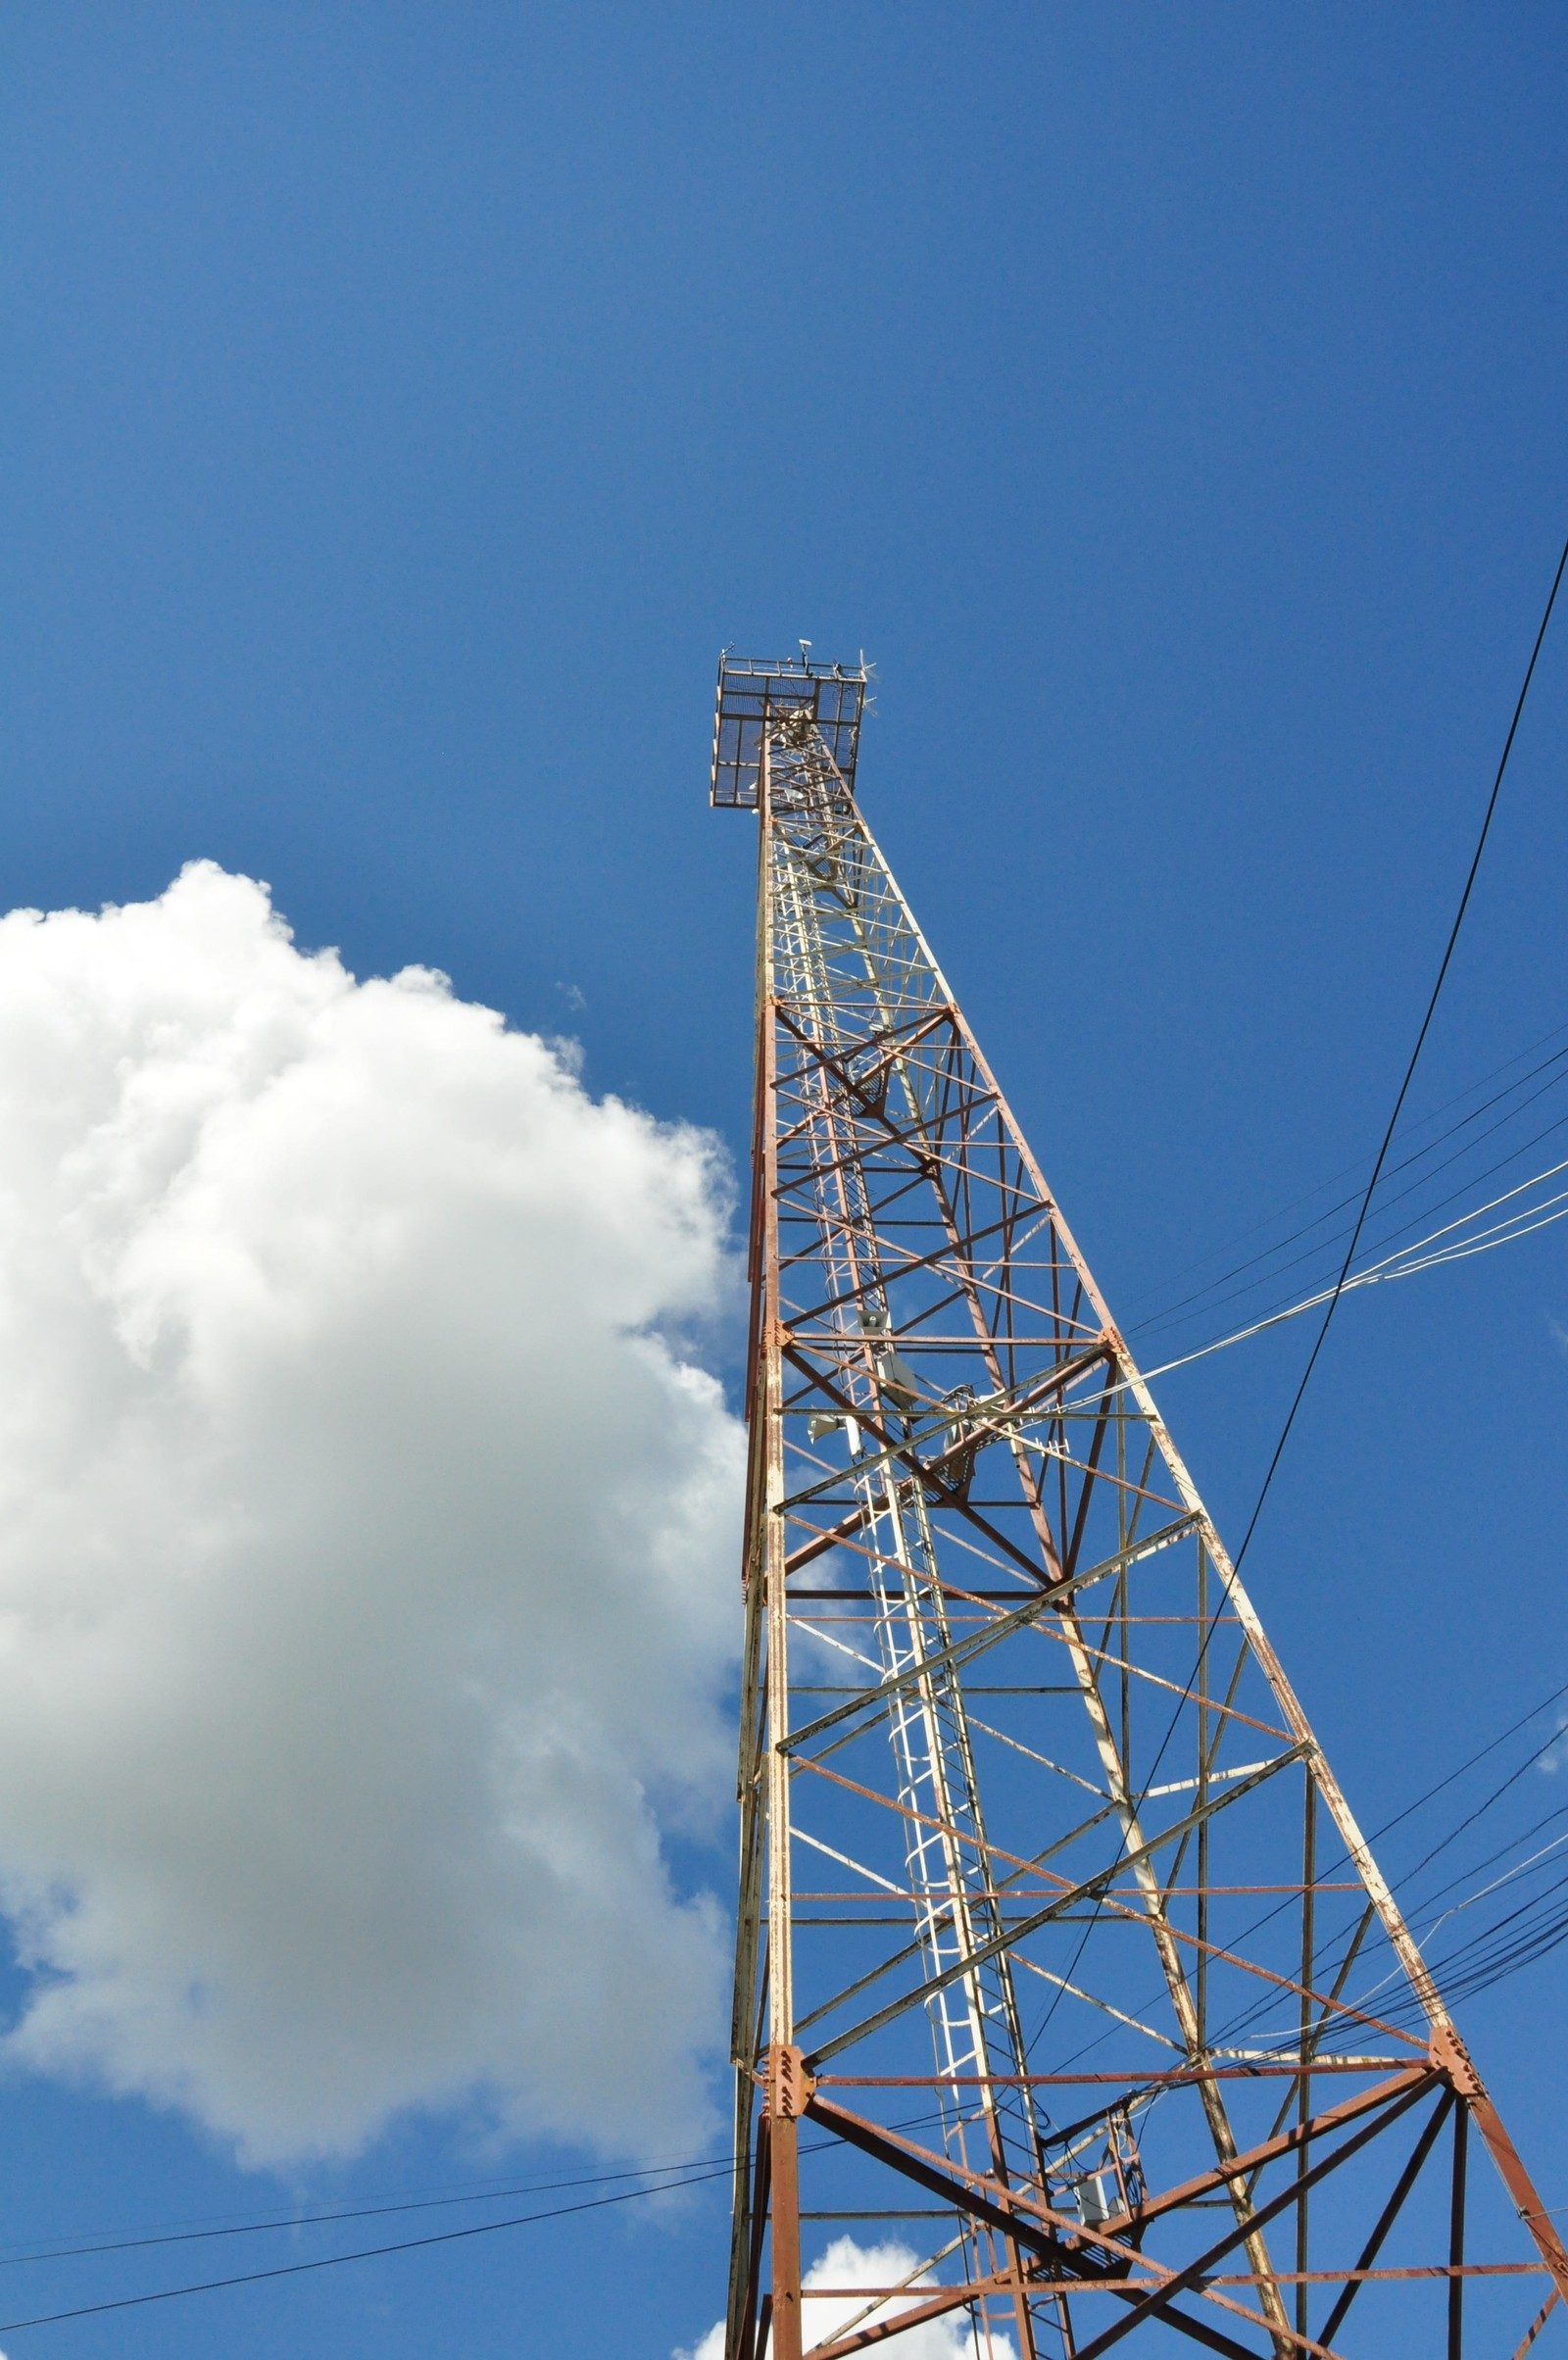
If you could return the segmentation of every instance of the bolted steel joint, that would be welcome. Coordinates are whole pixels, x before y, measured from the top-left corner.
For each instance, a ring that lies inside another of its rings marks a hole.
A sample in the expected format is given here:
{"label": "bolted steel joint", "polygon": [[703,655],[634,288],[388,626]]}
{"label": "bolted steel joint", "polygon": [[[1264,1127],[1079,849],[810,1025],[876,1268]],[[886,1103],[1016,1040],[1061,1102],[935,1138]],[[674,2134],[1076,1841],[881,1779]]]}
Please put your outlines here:
{"label": "bolted steel joint", "polygon": [[1433,2027],[1429,2047],[1431,2063],[1460,2098],[1473,2098],[1483,2093],[1480,2078],[1465,2046],[1451,2023],[1438,2022]]}
{"label": "bolted steel joint", "polygon": [[801,2118],[815,2091],[815,2079],[807,2069],[802,2050],[797,2046],[775,2045],[768,2050],[764,2074],[764,2112],[769,2121],[796,2120]]}

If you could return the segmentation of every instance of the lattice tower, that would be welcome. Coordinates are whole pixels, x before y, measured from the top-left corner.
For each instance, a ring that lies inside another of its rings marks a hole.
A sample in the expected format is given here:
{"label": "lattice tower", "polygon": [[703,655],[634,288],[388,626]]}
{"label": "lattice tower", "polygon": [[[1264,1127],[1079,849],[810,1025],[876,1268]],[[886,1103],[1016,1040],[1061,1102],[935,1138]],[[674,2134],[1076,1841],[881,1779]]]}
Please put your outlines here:
{"label": "lattice tower", "polygon": [[[736,2174],[725,2360],[838,2360],[940,2320],[990,2360],[1195,2343],[1240,2359],[1308,2353],[1523,2352],[1568,2286],[1568,2260],[1094,1279],[859,811],[854,790],[866,669],[816,664],[721,662],[712,801],[759,813],[760,860],[739,1898],[734,2018]],[[914,2250],[918,2266],[873,2286],[828,2284],[845,2235],[873,2251]],[[1496,2171],[1470,2171],[1472,2128]]]}

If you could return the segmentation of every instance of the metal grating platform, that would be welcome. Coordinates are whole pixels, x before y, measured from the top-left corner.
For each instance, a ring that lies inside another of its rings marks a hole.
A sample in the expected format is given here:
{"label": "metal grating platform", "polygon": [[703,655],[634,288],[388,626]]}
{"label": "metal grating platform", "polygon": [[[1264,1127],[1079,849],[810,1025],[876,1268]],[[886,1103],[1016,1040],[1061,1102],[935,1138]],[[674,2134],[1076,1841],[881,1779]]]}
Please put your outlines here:
{"label": "metal grating platform", "polygon": [[710,799],[713,808],[757,810],[763,722],[784,713],[808,713],[848,791],[853,795],[859,730],[866,701],[868,670],[862,654],[856,666],[812,663],[807,653],[798,658],[771,661],[722,656],[718,675]]}

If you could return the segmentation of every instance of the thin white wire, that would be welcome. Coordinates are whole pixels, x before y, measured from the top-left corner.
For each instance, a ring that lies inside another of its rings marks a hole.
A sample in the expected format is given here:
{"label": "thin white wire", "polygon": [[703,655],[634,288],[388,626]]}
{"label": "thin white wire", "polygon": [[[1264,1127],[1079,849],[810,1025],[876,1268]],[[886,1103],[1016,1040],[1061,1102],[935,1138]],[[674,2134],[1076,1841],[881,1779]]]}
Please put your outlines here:
{"label": "thin white wire", "polygon": [[[1568,1190],[1520,1210],[1489,1229],[1474,1233],[1434,1254],[1424,1251],[1456,1230],[1467,1230],[1478,1218],[1568,1169],[1567,1158],[1384,1257],[1349,1278],[1340,1292],[1399,1279],[1507,1244],[1568,1217]],[[1328,1287],[1290,1306],[1159,1366],[1141,1372],[1147,1381],[1179,1369],[1300,1315],[1326,1302],[1335,1290]]]}
{"label": "thin white wire", "polygon": [[1459,1902],[1451,1905],[1424,1928],[1425,1934],[1429,1937],[1450,1917],[1471,1906],[1528,1871],[1568,1842],[1568,1834],[1563,1834]]}
{"label": "thin white wire", "polygon": [[[1396,1262],[1401,1264],[1453,1231],[1463,1229],[1483,1214],[1527,1193],[1568,1168],[1568,1161],[1546,1169],[1485,1204],[1474,1207],[1421,1239],[1396,1249],[1377,1263],[1365,1265],[1367,1269],[1382,1270]],[[1489,1230],[1474,1233],[1481,1237],[1488,1237],[1568,1198],[1566,1190],[1534,1205],[1521,1207]]]}
{"label": "thin white wire", "polygon": [[[1404,1264],[1387,1275],[1400,1277],[1450,1261],[1468,1257],[1475,1253],[1491,1250],[1492,1246],[1510,1243],[1566,1216],[1561,1212],[1550,1213],[1546,1218],[1529,1219],[1524,1211],[1495,1226],[1496,1234],[1490,1232],[1481,1233],[1482,1242],[1465,1242],[1412,1263]],[[1546,1200],[1541,1206],[1528,1208],[1529,1212],[1546,1213],[1547,1206],[1564,1204],[1568,1191],[1561,1196]]]}
{"label": "thin white wire", "polygon": [[[1441,1925],[1522,1874],[1568,1841],[1566,1833],[1458,1903],[1452,1905],[1421,1930],[1423,1943],[1429,1941]],[[1390,1984],[1399,1981],[1405,1971],[1397,1964],[1358,1995],[1353,2004],[1363,2009]],[[1477,1940],[1486,1939],[1484,1933]]]}

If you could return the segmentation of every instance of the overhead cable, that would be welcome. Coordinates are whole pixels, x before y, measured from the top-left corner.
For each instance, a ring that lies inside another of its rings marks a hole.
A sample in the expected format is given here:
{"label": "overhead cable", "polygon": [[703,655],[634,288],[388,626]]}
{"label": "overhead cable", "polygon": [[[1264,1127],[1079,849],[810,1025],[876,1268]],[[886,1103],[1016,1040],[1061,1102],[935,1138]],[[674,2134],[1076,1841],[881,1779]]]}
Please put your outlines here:
{"label": "overhead cable", "polygon": [[[1517,1117],[1541,1096],[1568,1081],[1568,1048],[1563,1048],[1437,1136],[1388,1169],[1384,1180],[1393,1178],[1431,1157],[1445,1144],[1545,1071],[1552,1077],[1453,1155],[1423,1171],[1395,1198],[1380,1200],[1383,1207],[1410,1194]],[[1192,1293],[1134,1323],[1129,1333],[1141,1336],[1199,1316],[1200,1307],[1231,1280],[1273,1260],[1284,1251],[1358,1202],[1355,1193],[1337,1201],[1313,1219],[1233,1266]],[[1282,1267],[1288,1268],[1338,1243],[1347,1232],[1342,1229]],[[1267,1283],[1270,1276],[1279,1273],[1262,1270],[1259,1276],[1219,1299],[1230,1300]]]}
{"label": "overhead cable", "polygon": [[[1356,1158],[1295,1198],[1172,1271],[1173,1278],[1182,1276],[1221,1257],[1276,1222],[1287,1218],[1294,1212],[1363,1167],[1363,1158]],[[1567,1027],[1555,1026],[1510,1057],[1411,1122],[1407,1129],[1410,1135],[1427,1127],[1451,1108],[1500,1077],[1549,1044],[1560,1040]],[[1187,1303],[1211,1292],[1257,1259],[1265,1259],[1339,1211],[1347,1209],[1357,1201],[1353,1190],[1314,1220],[1207,1283],[1192,1296],[1149,1314],[1144,1320],[1133,1322],[1128,1332],[1139,1334]],[[1393,1169],[1397,1172],[1464,1128],[1474,1115],[1487,1110],[1562,1057],[1568,1057],[1568,1048],[1547,1058],[1470,1114],[1457,1120]]]}
{"label": "overhead cable", "polygon": [[[1457,1240],[1441,1251],[1429,1254],[1424,1250],[1491,1210],[1568,1169],[1567,1159],[1441,1227],[1414,1245],[1397,1249],[1379,1263],[1368,1265],[1343,1283],[1338,1292],[1347,1294],[1371,1285],[1406,1277],[1507,1245],[1568,1216],[1568,1190],[1520,1211],[1490,1230]],[[1275,1309],[1245,1326],[1141,1374],[1147,1381],[1178,1370],[1299,1316],[1323,1303],[1334,1290],[1324,1289],[1281,1309]]]}
{"label": "overhead cable", "polygon": [[1568,544],[1565,540],[1527,665],[1462,891],[1431,994],[1361,1204],[1341,1270],[1276,1444],[1233,1566],[1241,1569],[1349,1274],[1366,1217],[1436,1011],[1464,920],[1500,794],[1500,790],[1564,571],[1568,566]]}
{"label": "overhead cable", "polygon": [[[470,2225],[380,2245],[240,2273],[215,2280],[106,2300],[0,2324],[0,2334],[14,2334],[26,2330],[269,2281],[299,2276],[351,2263],[448,2244],[528,2225],[626,2203],[660,2192],[659,2188],[639,2188],[492,2222]],[[693,2186],[709,2180],[729,2177],[734,2164],[726,2159],[706,2170],[691,2172],[662,2185],[671,2188]]]}

